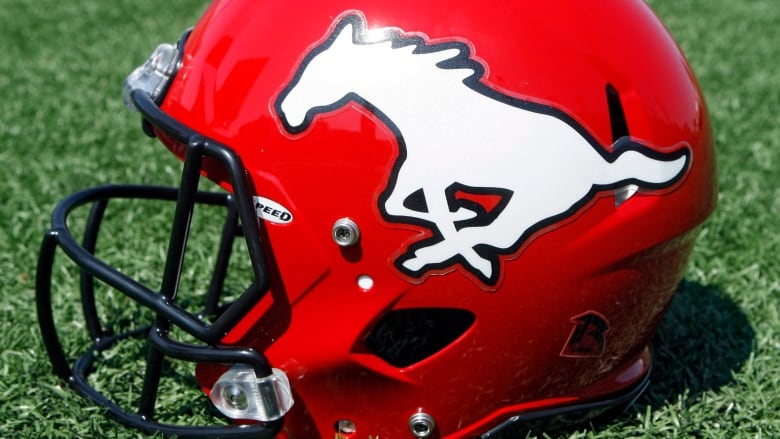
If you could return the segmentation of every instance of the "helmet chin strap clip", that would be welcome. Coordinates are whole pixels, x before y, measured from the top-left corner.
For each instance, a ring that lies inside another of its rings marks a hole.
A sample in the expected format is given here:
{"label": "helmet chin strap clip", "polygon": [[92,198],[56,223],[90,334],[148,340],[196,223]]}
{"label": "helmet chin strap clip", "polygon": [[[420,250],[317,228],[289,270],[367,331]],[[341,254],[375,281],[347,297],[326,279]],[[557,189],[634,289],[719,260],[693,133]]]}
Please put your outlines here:
{"label": "helmet chin strap clip", "polygon": [[294,403],[290,383],[284,372],[276,368],[272,368],[272,374],[258,379],[253,368],[248,365],[240,364],[232,367],[222,374],[211,390],[210,398],[215,407],[226,416],[232,419],[256,420],[263,422],[273,421],[282,418],[291,408]]}

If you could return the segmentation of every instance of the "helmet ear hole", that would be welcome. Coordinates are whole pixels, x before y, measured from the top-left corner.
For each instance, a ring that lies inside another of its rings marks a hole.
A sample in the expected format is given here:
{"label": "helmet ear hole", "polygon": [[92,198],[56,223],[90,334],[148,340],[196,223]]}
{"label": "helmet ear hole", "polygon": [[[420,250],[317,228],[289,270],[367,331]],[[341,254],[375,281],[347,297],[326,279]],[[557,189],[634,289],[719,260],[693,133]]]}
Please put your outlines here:
{"label": "helmet ear hole", "polygon": [[370,351],[392,365],[400,368],[409,366],[419,362],[433,355],[447,347],[467,331],[475,321],[475,315],[467,310],[444,308],[416,308],[393,310],[384,315],[373,328],[366,339],[366,344]]}

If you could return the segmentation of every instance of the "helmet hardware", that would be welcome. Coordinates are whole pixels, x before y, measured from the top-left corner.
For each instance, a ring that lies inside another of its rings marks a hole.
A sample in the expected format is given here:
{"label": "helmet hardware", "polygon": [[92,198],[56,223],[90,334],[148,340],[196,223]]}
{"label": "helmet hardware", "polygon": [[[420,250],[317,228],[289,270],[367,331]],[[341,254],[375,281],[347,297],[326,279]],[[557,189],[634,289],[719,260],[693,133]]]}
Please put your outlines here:
{"label": "helmet hardware", "polygon": [[266,422],[282,418],[293,405],[293,400],[289,381],[283,371],[274,368],[270,376],[258,378],[253,368],[247,365],[237,365],[232,367],[221,376],[212,389],[210,397],[216,408],[226,416],[233,419],[251,419]]}
{"label": "helmet hardware", "polygon": [[335,426],[338,433],[344,435],[350,435],[355,433],[357,429],[356,424],[352,421],[348,419],[341,419],[337,421]]}
{"label": "helmet hardware", "polygon": [[181,62],[180,57],[180,53],[177,47],[171,44],[164,43],[159,45],[150,56],[145,63],[134,70],[126,79],[123,85],[123,90],[122,94],[123,100],[128,109],[133,110],[137,110],[136,106],[131,97],[132,90],[141,90],[145,92],[156,102],[161,101],[171,81],[176,74]]}
{"label": "helmet hardware", "polygon": [[243,388],[235,383],[231,383],[222,388],[222,394],[223,392],[222,398],[229,407],[235,410],[242,411],[248,409],[248,397]]}
{"label": "helmet hardware", "polygon": [[341,247],[349,247],[355,245],[358,241],[360,237],[360,233],[359,228],[353,220],[349,218],[343,218],[336,221],[333,226],[332,235],[334,242]]}
{"label": "helmet hardware", "polygon": [[409,427],[413,435],[418,438],[426,438],[432,435],[436,425],[434,419],[428,414],[422,412],[418,412],[411,416],[409,420]]}

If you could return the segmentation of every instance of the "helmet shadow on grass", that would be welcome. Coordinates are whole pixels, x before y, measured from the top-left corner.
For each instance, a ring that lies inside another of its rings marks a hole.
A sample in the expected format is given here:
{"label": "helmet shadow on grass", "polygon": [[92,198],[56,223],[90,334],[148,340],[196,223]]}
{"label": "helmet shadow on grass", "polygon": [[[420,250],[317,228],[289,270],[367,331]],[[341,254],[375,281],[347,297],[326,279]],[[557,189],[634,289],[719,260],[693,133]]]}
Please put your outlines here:
{"label": "helmet shadow on grass", "polygon": [[624,412],[612,420],[606,419],[592,425],[594,432],[609,429],[612,422],[624,422],[627,427],[636,422],[637,414],[674,405],[689,406],[698,402],[706,392],[715,391],[734,382],[733,373],[740,370],[749,358],[754,346],[755,332],[747,317],[735,302],[715,285],[707,285],[685,280],[680,284],[669,309],[660,323],[652,343],[653,351],[653,364],[649,387],[635,403]]}
{"label": "helmet shadow on grass", "polygon": [[755,332],[747,317],[735,302],[727,296],[716,286],[683,281],[680,285],[670,308],[660,324],[653,342],[654,354],[654,364],[649,388],[637,402],[638,408],[649,406],[656,408],[680,401],[693,403],[705,392],[718,389],[733,382],[733,372],[740,370],[750,355],[754,346]]}
{"label": "helmet shadow on grass", "polygon": [[527,437],[568,437],[577,431],[590,430],[594,433],[615,429],[617,424],[622,424],[624,429],[629,429],[637,422],[637,414],[666,407],[673,404],[694,405],[707,391],[715,391],[734,382],[733,373],[740,370],[751,355],[755,339],[755,332],[747,317],[737,304],[717,287],[684,280],[680,285],[670,307],[658,326],[652,345],[653,349],[653,363],[649,386],[633,405],[620,412],[612,411],[589,421],[580,419],[581,423],[545,424],[540,428],[531,428],[525,431]]}

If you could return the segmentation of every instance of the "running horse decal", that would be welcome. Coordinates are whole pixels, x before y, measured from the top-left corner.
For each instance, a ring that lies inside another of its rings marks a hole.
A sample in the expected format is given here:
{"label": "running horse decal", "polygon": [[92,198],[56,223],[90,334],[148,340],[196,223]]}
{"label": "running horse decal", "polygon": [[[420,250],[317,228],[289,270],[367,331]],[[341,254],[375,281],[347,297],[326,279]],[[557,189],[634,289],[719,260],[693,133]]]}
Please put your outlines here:
{"label": "running horse decal", "polygon": [[[486,66],[471,57],[470,46],[462,41],[429,43],[422,34],[407,34],[396,28],[368,29],[363,15],[354,13],[339,18],[325,39],[309,51],[273,105],[283,128],[291,134],[304,133],[316,117],[327,117],[327,113],[353,102],[374,113],[395,135],[400,150],[386,186],[378,201],[378,209],[388,222],[415,224],[430,229],[430,236],[417,238],[393,261],[396,268],[409,277],[420,279],[429,273],[452,270],[459,265],[490,290],[501,278],[501,257],[515,253],[535,232],[575,214],[602,191],[644,188],[654,189],[672,186],[689,168],[690,149],[683,144],[670,153],[660,153],[624,135],[616,139],[609,152],[575,121],[561,110],[504,94],[481,82]],[[489,205],[475,201],[481,197],[494,200]]]}

